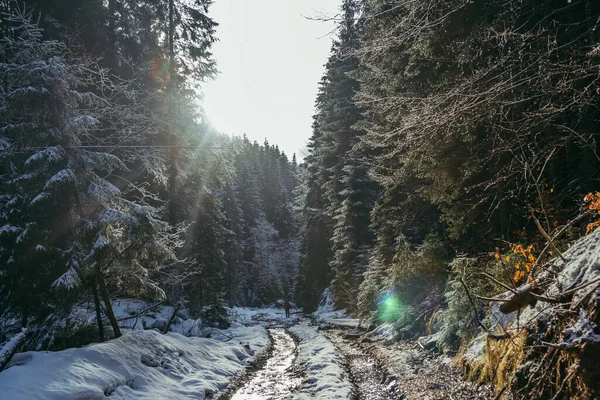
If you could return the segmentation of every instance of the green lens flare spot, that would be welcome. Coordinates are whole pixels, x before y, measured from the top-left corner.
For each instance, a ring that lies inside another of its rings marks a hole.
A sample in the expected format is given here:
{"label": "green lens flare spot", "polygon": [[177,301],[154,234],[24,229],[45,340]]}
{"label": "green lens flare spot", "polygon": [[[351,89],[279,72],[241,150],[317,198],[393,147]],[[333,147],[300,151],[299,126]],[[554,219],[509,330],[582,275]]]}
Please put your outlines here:
{"label": "green lens flare spot", "polygon": [[380,319],[387,322],[391,322],[397,320],[402,310],[403,306],[401,302],[397,297],[393,296],[387,296],[380,305],[379,312]]}

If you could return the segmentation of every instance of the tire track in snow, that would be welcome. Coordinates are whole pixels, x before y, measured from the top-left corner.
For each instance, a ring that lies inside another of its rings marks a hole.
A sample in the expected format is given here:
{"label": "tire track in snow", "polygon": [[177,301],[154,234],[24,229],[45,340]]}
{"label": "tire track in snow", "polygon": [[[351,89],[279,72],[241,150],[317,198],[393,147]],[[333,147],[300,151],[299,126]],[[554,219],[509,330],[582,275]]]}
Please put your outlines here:
{"label": "tire track in snow", "polygon": [[294,371],[293,367],[297,352],[297,345],[292,336],[282,328],[273,328],[268,330],[273,340],[273,344],[272,357],[267,360],[265,366],[261,369],[255,372],[252,378],[233,394],[230,400],[262,400],[266,399],[275,400],[291,399],[295,390],[301,385],[302,381],[301,377]]}

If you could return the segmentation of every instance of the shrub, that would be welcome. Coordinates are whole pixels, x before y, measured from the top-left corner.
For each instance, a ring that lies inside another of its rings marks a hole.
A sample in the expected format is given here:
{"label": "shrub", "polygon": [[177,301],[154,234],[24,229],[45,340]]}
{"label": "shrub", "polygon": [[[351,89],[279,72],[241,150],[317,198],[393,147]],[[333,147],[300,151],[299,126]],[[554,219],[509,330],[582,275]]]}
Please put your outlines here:
{"label": "shrub", "polygon": [[230,325],[227,310],[223,306],[219,304],[215,304],[207,307],[204,307],[200,314],[200,317],[204,326],[214,327],[221,329],[227,329]]}

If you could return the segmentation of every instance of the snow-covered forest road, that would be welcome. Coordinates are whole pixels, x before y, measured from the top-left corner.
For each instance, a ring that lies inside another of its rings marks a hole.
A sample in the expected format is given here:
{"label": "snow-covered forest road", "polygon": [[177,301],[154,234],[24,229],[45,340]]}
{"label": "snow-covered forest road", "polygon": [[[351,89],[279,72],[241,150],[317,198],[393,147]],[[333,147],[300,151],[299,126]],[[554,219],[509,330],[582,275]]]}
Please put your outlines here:
{"label": "snow-covered forest road", "polygon": [[288,398],[289,394],[301,385],[301,378],[294,368],[294,364],[297,354],[297,346],[292,336],[282,328],[269,329],[269,333],[273,344],[272,351],[272,355],[267,361],[264,368],[260,369],[230,398],[233,400],[256,399],[281,399]]}
{"label": "snow-covered forest road", "polygon": [[[270,399],[275,400],[313,398],[332,399],[332,398],[349,399],[385,400],[398,398],[394,379],[389,379],[379,363],[374,357],[344,338],[346,331],[339,329],[321,331],[310,325],[307,319],[302,319],[288,330],[280,327],[268,329],[272,344],[267,362],[259,362],[260,367],[232,386],[220,399],[234,400],[251,399]],[[305,357],[297,357],[301,351]]]}
{"label": "snow-covered forest road", "polygon": [[430,352],[411,342],[390,344],[384,341],[365,337],[363,332],[347,326],[352,320],[341,320],[336,324],[322,324],[314,327],[307,318],[295,318],[288,321],[280,319],[262,322],[267,324],[271,340],[271,346],[266,359],[259,362],[255,370],[248,372],[243,378],[232,384],[228,391],[218,399],[269,399],[273,400],[314,398],[319,399],[393,400],[404,399],[486,399],[493,397],[488,387],[464,381],[456,367],[452,366],[449,359]]}
{"label": "snow-covered forest road", "polygon": [[[116,399],[148,398],[237,400],[242,399],[298,400],[317,399],[327,400],[448,399],[493,399],[489,387],[463,381],[461,374],[448,358],[423,349],[416,341],[391,341],[382,330],[365,332],[358,321],[338,312],[321,314],[310,320],[297,313],[286,319],[282,310],[277,308],[235,308],[230,310],[232,321],[228,329],[206,328],[198,329],[194,319],[178,319],[170,333],[163,334],[153,329],[143,329],[169,318],[173,311],[171,306],[163,306],[141,317],[141,324],[128,319],[131,324],[120,338],[83,347],[54,352],[26,352],[17,354],[0,376],[1,398],[54,400],[110,397]],[[148,308],[143,301],[121,300],[113,305],[120,316]]]}

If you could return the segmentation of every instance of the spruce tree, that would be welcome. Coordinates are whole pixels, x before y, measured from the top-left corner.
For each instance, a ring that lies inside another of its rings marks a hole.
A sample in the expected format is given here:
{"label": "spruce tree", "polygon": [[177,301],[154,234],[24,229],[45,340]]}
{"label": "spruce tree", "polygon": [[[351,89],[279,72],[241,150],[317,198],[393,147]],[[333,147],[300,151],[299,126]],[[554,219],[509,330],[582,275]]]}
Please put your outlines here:
{"label": "spruce tree", "polygon": [[[36,309],[52,305],[38,300],[54,289],[80,290],[89,285],[101,299],[115,335],[121,334],[112,309],[110,289],[129,290],[137,286],[137,291],[160,297],[162,293],[149,278],[148,270],[160,267],[165,260],[173,257],[172,242],[166,232],[167,225],[157,219],[157,210],[147,204],[133,202],[106,177],[119,177],[128,170],[117,155],[94,150],[107,139],[102,128],[115,105],[87,90],[103,80],[104,71],[91,60],[73,56],[62,42],[44,40],[40,29],[32,23],[29,15],[17,14],[4,21],[13,25],[13,36],[3,42],[1,72],[5,83],[1,99],[3,104],[2,177],[6,191],[3,195],[1,215],[5,224],[1,257],[8,267],[3,276],[1,292],[14,305],[9,311],[19,310],[24,324]],[[102,325],[99,300],[95,298],[99,329]],[[121,89],[110,85],[98,89],[106,93]],[[135,186],[125,185],[125,191],[136,190]],[[112,285],[113,279],[127,286]],[[21,289],[22,295],[14,296]]]}
{"label": "spruce tree", "polygon": [[[310,261],[315,248],[311,238],[320,230],[319,240],[326,236],[332,247],[332,254],[325,257],[331,270],[332,293],[338,308],[350,307],[354,309],[356,304],[356,290],[361,281],[373,239],[373,233],[370,228],[370,213],[377,196],[377,188],[368,175],[368,167],[364,165],[363,154],[353,150],[364,133],[356,126],[362,117],[354,99],[360,85],[355,76],[359,66],[357,51],[360,45],[360,2],[348,0],[342,3],[342,20],[339,26],[339,37],[333,46],[317,100],[317,112],[313,126],[314,132],[310,145],[310,154],[307,160],[306,189],[304,202],[305,234],[305,241],[311,240],[311,244],[303,243],[303,259],[302,264],[304,284],[312,280],[310,270],[321,269],[319,282],[329,279],[328,268],[322,268],[317,260]],[[316,214],[311,202],[319,202],[326,217]],[[313,307],[319,296],[314,293],[309,297]],[[322,291],[325,287],[320,284],[313,290]],[[323,259],[323,253],[318,256]]]}

